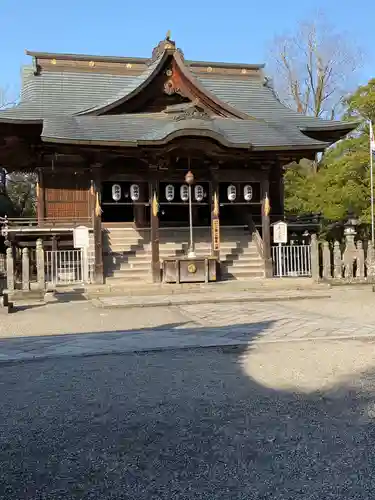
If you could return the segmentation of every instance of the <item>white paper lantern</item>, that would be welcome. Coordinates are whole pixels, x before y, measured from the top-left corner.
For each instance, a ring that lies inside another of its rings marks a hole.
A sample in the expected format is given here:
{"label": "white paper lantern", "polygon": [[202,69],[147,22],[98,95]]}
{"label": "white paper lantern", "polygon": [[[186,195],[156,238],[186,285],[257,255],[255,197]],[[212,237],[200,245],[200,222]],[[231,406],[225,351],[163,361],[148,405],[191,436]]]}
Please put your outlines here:
{"label": "white paper lantern", "polygon": [[204,196],[204,191],[202,186],[200,185],[196,185],[194,189],[194,192],[196,201],[200,202],[203,200]]}
{"label": "white paper lantern", "polygon": [[135,184],[132,184],[130,187],[130,196],[133,202],[134,201],[138,201],[140,196],[140,194],[139,185]]}
{"label": "white paper lantern", "polygon": [[170,184],[166,186],[165,191],[166,200],[169,202],[173,201],[175,194],[174,186]]}
{"label": "white paper lantern", "polygon": [[180,196],[182,201],[188,201],[189,197],[189,189],[187,185],[183,184],[180,189]]}
{"label": "white paper lantern", "polygon": [[236,198],[236,186],[232,185],[229,185],[227,189],[227,196],[229,201],[234,201]]}
{"label": "white paper lantern", "polygon": [[244,197],[245,201],[251,201],[253,197],[253,189],[251,185],[245,185],[244,188]]}
{"label": "white paper lantern", "polygon": [[112,196],[113,200],[117,202],[118,201],[121,199],[121,186],[118,184],[113,184],[112,187]]}

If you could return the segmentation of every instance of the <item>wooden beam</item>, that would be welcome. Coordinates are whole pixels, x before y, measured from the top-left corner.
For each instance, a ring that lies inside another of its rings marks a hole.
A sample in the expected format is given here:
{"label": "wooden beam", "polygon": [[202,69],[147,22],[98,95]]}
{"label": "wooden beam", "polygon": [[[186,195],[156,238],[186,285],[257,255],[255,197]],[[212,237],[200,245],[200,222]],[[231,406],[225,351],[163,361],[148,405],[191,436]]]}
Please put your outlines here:
{"label": "wooden beam", "polygon": [[261,183],[262,189],[262,229],[263,249],[263,253],[265,265],[265,275],[268,279],[272,277],[272,268],[271,245],[270,222],[270,212],[271,208],[269,196],[269,173],[270,172],[266,171]]}
{"label": "wooden beam", "polygon": [[91,188],[91,204],[93,225],[94,241],[95,262],[94,275],[95,282],[101,285],[104,281],[103,254],[102,241],[102,231],[101,208],[101,164],[95,164],[91,166],[92,175]]}
{"label": "wooden beam", "polygon": [[37,173],[38,176],[37,181],[36,191],[37,199],[37,212],[38,224],[40,225],[44,221],[46,213],[45,206],[45,194],[44,175],[43,170],[40,168]]}
{"label": "wooden beam", "polygon": [[151,264],[152,278],[153,282],[157,283],[161,281],[160,257],[159,252],[159,217],[158,184],[158,179],[154,175],[149,184],[150,201],[151,213],[150,217],[151,223],[151,244],[152,260]]}
{"label": "wooden beam", "polygon": [[219,185],[216,178],[215,174],[211,172],[212,177],[211,178],[211,232],[212,238],[211,249],[211,253],[219,262],[220,258],[220,220],[219,197]]}

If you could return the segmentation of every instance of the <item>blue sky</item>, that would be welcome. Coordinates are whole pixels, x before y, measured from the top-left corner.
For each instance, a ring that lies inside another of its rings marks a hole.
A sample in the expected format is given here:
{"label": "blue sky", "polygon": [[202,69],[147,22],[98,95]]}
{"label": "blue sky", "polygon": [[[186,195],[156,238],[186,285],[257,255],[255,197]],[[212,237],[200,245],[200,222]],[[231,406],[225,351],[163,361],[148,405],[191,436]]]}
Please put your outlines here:
{"label": "blue sky", "polygon": [[[275,35],[293,30],[298,22],[315,14],[319,8],[319,2],[312,0],[234,0],[230,1],[191,0],[187,2],[165,1],[108,0],[104,2],[96,0],[33,0],[0,0],[1,32],[1,60],[0,87],[7,86],[12,93],[16,92],[20,82],[20,66],[31,61],[24,53],[25,49],[41,51],[148,57],[156,44],[163,38],[169,28],[172,32],[172,37],[188,59],[256,63],[265,61],[268,45]],[[363,48],[366,57],[359,76],[361,84],[375,75],[375,2],[371,0],[362,0],[358,9],[358,3],[340,0],[327,0],[320,3],[320,10],[324,12],[325,18],[340,31],[344,32]]]}

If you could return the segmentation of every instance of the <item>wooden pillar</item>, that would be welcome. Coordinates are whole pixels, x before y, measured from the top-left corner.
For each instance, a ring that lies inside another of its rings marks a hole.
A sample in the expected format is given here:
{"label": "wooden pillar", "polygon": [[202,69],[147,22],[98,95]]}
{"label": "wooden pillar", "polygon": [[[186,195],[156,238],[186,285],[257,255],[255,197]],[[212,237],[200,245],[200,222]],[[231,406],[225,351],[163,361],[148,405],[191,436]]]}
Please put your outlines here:
{"label": "wooden pillar", "polygon": [[220,228],[219,193],[219,185],[216,178],[212,176],[211,183],[211,234],[212,238],[211,247],[211,255],[215,257],[218,260],[220,260]]}
{"label": "wooden pillar", "polygon": [[159,250],[159,213],[158,190],[158,181],[155,176],[150,182],[149,186],[151,214],[150,218],[151,222],[151,244],[152,260],[151,264],[152,278],[153,282],[156,283],[161,281],[160,261]]}
{"label": "wooden pillar", "polygon": [[281,162],[280,162],[278,166],[279,168],[279,191],[280,209],[281,215],[284,216],[284,201],[285,195],[284,176],[284,168]]}
{"label": "wooden pillar", "polygon": [[44,221],[45,217],[45,194],[44,175],[43,170],[40,168],[37,173],[38,176],[36,188],[37,206],[37,212],[38,224],[40,224]]}
{"label": "wooden pillar", "polygon": [[265,277],[272,277],[272,269],[271,246],[270,221],[270,212],[271,208],[269,196],[269,175],[268,171],[264,173],[264,177],[262,181],[262,228],[263,250],[263,254],[265,265]]}
{"label": "wooden pillar", "polygon": [[[134,205],[134,214],[135,224],[136,226],[141,228],[145,227],[145,205],[143,204],[136,204],[138,205]],[[142,203],[146,203],[146,189],[145,189],[147,185],[143,182],[140,182],[139,185],[140,193],[139,202]]]}
{"label": "wooden pillar", "polygon": [[94,241],[94,277],[95,283],[100,284],[104,283],[103,255],[102,240],[101,197],[101,164],[96,164],[91,167],[92,174],[91,189],[91,196],[92,218]]}

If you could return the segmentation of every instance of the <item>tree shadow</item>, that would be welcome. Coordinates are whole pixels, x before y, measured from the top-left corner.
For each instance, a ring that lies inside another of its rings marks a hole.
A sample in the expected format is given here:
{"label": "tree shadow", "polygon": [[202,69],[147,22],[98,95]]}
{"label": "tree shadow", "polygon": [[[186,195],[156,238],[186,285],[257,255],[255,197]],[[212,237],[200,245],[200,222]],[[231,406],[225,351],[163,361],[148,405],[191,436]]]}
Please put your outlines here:
{"label": "tree shadow", "polygon": [[[262,368],[254,355],[260,348],[254,341],[268,326],[260,324],[257,332],[249,336],[247,345],[204,349],[174,350],[91,357],[47,359],[25,364],[14,363],[2,366],[2,403],[0,407],[0,498],[5,499],[138,499],[221,499],[371,499],[375,476],[374,444],[375,436],[371,413],[374,402],[375,371],[370,370],[328,389],[304,391],[265,386],[244,369],[245,364],[259,374]],[[275,363],[276,352],[265,353],[264,362]],[[280,362],[289,363],[287,357]]]}

